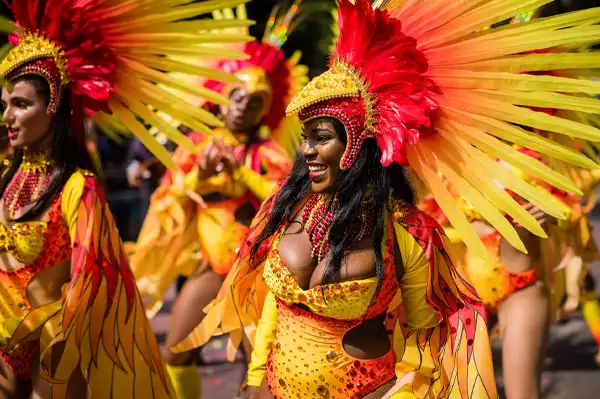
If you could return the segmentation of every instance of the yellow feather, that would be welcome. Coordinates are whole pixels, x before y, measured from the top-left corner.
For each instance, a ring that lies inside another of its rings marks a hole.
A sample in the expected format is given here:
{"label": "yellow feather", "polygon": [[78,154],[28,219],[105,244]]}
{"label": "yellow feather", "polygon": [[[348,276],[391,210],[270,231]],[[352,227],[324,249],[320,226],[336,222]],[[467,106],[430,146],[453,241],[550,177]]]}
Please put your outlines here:
{"label": "yellow feather", "polygon": [[142,57],[138,57],[138,61],[150,67],[165,71],[171,73],[180,73],[201,76],[205,79],[211,79],[231,83],[238,82],[239,80],[236,76],[222,71],[222,70],[215,68],[205,67],[171,58],[170,59],[154,56],[144,56]]}
{"label": "yellow feather", "polygon": [[600,141],[600,129],[540,112],[533,111],[529,109],[515,106],[486,98],[471,91],[462,90],[446,89],[444,96],[437,97],[442,108],[447,104],[449,107],[484,116],[546,131],[554,132],[563,134],[592,141]]}
{"label": "yellow feather", "polygon": [[188,4],[177,7],[169,7],[169,11],[161,14],[155,13],[139,18],[138,22],[151,23],[171,22],[175,21],[182,20],[211,12],[215,10],[228,8],[247,3],[250,0],[210,0],[197,3]]}
{"label": "yellow feather", "polygon": [[[446,22],[466,13],[468,11],[481,4],[483,0],[467,0],[450,2],[441,0],[443,1],[430,1],[412,8],[413,11],[409,18],[400,12],[393,12],[392,16],[398,16],[402,22],[407,35],[416,37],[425,30],[430,31],[444,25]],[[423,7],[426,5],[431,5],[431,7]]]}
{"label": "yellow feather", "polygon": [[521,153],[514,148],[503,143],[497,139],[482,133],[480,130],[454,122],[442,123],[442,128],[453,132],[476,146],[481,150],[496,158],[498,158],[511,164],[522,170],[526,170],[531,175],[539,178],[557,187],[567,191],[579,193],[577,187],[565,176],[559,174],[540,162],[526,155]]}
{"label": "yellow feather", "polygon": [[[201,122],[201,118],[206,111],[196,107],[193,107],[186,103],[181,103],[177,101],[169,101],[172,99],[171,94],[163,90],[159,87],[153,86],[148,87],[142,83],[139,88],[128,87],[123,84],[119,86],[120,95],[125,96],[136,96],[142,101],[150,105],[155,109],[160,110],[189,127],[197,131],[208,134],[213,130],[205,124]],[[162,94],[162,98],[157,96]]]}
{"label": "yellow feather", "polygon": [[550,92],[540,92],[500,90],[478,90],[477,92],[490,98],[500,101],[516,105],[544,108],[560,109],[590,113],[600,113],[600,100],[592,97],[583,97]]}
{"label": "yellow feather", "polygon": [[227,8],[227,9],[222,10],[224,18],[224,19],[228,19],[230,20],[235,18],[235,15],[232,9],[231,8]]}
{"label": "yellow feather", "polygon": [[588,53],[534,54],[509,56],[488,60],[464,64],[455,65],[454,68],[476,71],[501,72],[519,73],[533,71],[543,71],[578,68],[594,68],[600,66],[600,52]]}
{"label": "yellow feather", "polygon": [[181,132],[172,126],[142,103],[138,100],[132,97],[124,97],[117,95],[116,100],[120,101],[132,110],[133,112],[153,126],[158,128],[160,132],[166,135],[171,140],[192,153],[197,153],[198,149],[190,139]]}
{"label": "yellow feather", "polygon": [[545,18],[540,18],[526,23],[512,24],[505,25],[491,30],[486,30],[477,33],[468,38],[472,43],[501,39],[509,37],[517,37],[528,33],[557,30],[577,26],[586,25],[590,23],[594,24],[600,21],[600,10],[596,8],[589,9],[567,13]]}
{"label": "yellow feather", "polygon": [[189,84],[189,83],[166,74],[152,69],[132,60],[123,59],[123,61],[132,71],[132,73],[137,73],[139,77],[160,84],[166,85],[174,89],[179,90],[207,99],[207,100],[218,104],[224,104],[228,100],[222,95],[204,87]]}
{"label": "yellow feather", "polygon": [[187,33],[178,32],[156,33],[136,32],[122,35],[118,38],[120,39],[111,42],[111,46],[116,47],[138,47],[143,48],[147,46],[186,46],[211,43],[248,42],[254,40],[251,36],[243,34],[233,33]]}
{"label": "yellow feather", "polygon": [[[132,74],[129,81],[122,78],[117,86],[117,91],[127,91],[128,94],[138,97],[144,103],[151,106],[156,109],[166,113],[178,111],[187,115],[184,119],[187,121],[197,120],[204,124],[209,124],[215,126],[222,126],[222,122],[212,114],[206,110],[195,106],[181,99],[159,86],[153,85],[138,78]],[[121,93],[122,97],[126,94]]]}
{"label": "yellow feather", "polygon": [[147,131],[141,123],[137,121],[134,115],[118,102],[114,99],[110,99],[110,104],[111,110],[115,113],[128,129],[132,131],[149,150],[169,169],[175,170],[176,168],[169,152],[155,140],[153,136]]}
{"label": "yellow feather", "polygon": [[[445,164],[452,168],[453,172],[441,170],[448,178],[448,173],[457,173],[467,182],[476,189],[492,204],[498,209],[510,215],[529,231],[538,236],[546,238],[546,234],[534,217],[521,206],[494,180],[490,179],[490,175],[489,170],[476,168],[476,163],[470,155],[476,151],[465,141],[459,139],[454,135],[442,129],[439,129],[440,141],[444,146],[444,148],[455,140],[462,149],[462,155],[461,159],[457,160],[452,157],[453,152],[440,152],[439,156]],[[480,156],[486,156],[482,152]],[[519,178],[516,174],[514,178]]]}
{"label": "yellow feather", "polygon": [[587,79],[577,79],[545,75],[540,75],[520,74],[500,72],[480,72],[457,69],[435,68],[431,68],[427,75],[433,79],[441,88],[464,89],[512,90],[523,91],[557,92],[568,93],[584,93],[593,95],[600,92],[600,82]]}
{"label": "yellow feather", "polygon": [[488,117],[446,107],[444,109],[446,117],[450,120],[485,132],[498,138],[523,147],[529,148],[543,154],[563,160],[574,165],[590,169],[596,167],[596,163],[575,150],[565,147],[553,140],[551,140],[540,135],[523,129],[515,125],[494,119]]}
{"label": "yellow feather", "polygon": [[236,14],[238,19],[241,20],[246,20],[247,18],[247,10],[245,6],[244,5],[240,5],[236,7]]}
{"label": "yellow feather", "polygon": [[248,55],[237,50],[229,49],[206,45],[195,45],[197,46],[179,47],[160,46],[150,47],[135,47],[129,48],[127,52],[130,57],[135,57],[143,55],[168,54],[172,56],[192,56],[200,58],[226,59],[239,60],[244,60],[248,58]]}
{"label": "yellow feather", "polygon": [[589,43],[596,43],[600,38],[600,26],[579,26],[581,27],[568,28],[556,31],[547,31],[535,32],[517,36],[477,42],[468,40],[446,46],[423,51],[432,67],[439,66],[474,62],[507,55],[571,44],[573,42],[584,44]]}
{"label": "yellow feather", "polygon": [[578,141],[578,143],[581,148],[583,153],[587,155],[589,158],[593,160],[598,158],[598,154],[590,143],[586,141]]}
{"label": "yellow feather", "polygon": [[[469,154],[472,161],[477,163],[472,165],[472,170],[477,173],[481,173],[487,176],[491,176],[504,187],[508,188],[541,209],[548,214],[560,219],[563,219],[569,210],[561,202],[557,201],[549,200],[549,195],[546,195],[525,181],[511,169],[505,167],[485,153],[477,150],[468,144],[463,144],[469,140],[462,137],[457,129],[453,133],[456,138],[457,144],[461,146],[463,152]],[[511,158],[511,155],[502,155],[500,159]],[[507,161],[505,162],[515,167],[514,163]],[[517,160],[516,164],[521,164]],[[569,179],[565,176],[564,179]]]}
{"label": "yellow feather", "polygon": [[409,163],[434,196],[446,216],[461,238],[475,255],[489,262],[489,256],[485,247],[462,211],[458,206],[453,196],[447,189],[445,184],[438,175],[436,170],[426,160],[427,158],[424,152],[415,147],[408,147],[407,156]]}
{"label": "yellow feather", "polygon": [[511,18],[521,12],[539,8],[539,7],[552,1],[550,0],[497,0],[488,3],[469,12],[463,14],[437,29],[432,30],[419,36],[418,47],[421,49],[427,49],[438,46],[454,41],[477,31],[488,27],[494,24],[505,20]]}

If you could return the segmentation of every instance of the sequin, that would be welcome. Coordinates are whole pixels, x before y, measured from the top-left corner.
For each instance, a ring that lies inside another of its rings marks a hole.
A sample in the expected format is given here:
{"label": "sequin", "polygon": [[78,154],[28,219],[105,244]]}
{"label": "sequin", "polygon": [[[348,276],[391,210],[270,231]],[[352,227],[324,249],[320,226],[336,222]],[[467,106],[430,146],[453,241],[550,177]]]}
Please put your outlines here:
{"label": "sequin", "polygon": [[[278,327],[273,347],[283,347],[291,342],[311,342],[310,347],[305,346],[303,351],[291,351],[285,354],[281,351],[272,351],[268,357],[266,376],[271,391],[276,398],[290,398],[300,396],[304,399],[316,398],[345,399],[362,397],[374,386],[378,386],[393,378],[396,359],[395,351],[391,350],[383,356],[376,359],[359,361],[346,354],[342,345],[342,340],[345,333],[360,324],[360,320],[336,320],[317,315],[294,305],[287,305],[278,299]],[[309,328],[299,329],[301,316]],[[367,370],[381,370],[364,375],[359,372],[363,368]],[[338,349],[332,351],[332,346]]]}
{"label": "sequin", "polygon": [[[10,320],[20,321],[31,309],[27,296],[27,288],[31,280],[40,270],[51,267],[62,261],[69,259],[71,255],[71,249],[69,233],[62,220],[61,211],[61,195],[52,205],[49,211],[49,223],[33,222],[15,224],[15,229],[5,230],[0,243],[0,251],[9,252],[18,262],[26,259],[30,262],[18,269],[10,271],[0,270],[0,284],[9,289],[0,296],[0,306],[2,310],[3,322],[6,327]],[[24,345],[19,346],[9,352],[0,350],[0,354],[19,378],[28,378],[28,370],[29,360],[39,346],[39,341],[32,341]],[[11,336],[0,336],[0,342],[6,342]],[[25,250],[35,251],[21,256]],[[14,246],[8,243],[15,242]]]}
{"label": "sequin", "polygon": [[[321,315],[338,319],[348,319],[369,318],[385,311],[398,287],[396,278],[386,279],[379,292],[379,299],[373,303],[373,297],[377,289],[377,278],[373,278],[325,285],[306,290],[301,289],[294,278],[281,259],[277,250],[273,250],[269,255],[265,264],[264,273],[265,280],[271,291],[287,303],[301,303],[306,305],[314,312]],[[385,266],[391,268],[390,275],[395,272],[393,263]]]}
{"label": "sequin", "polygon": [[[269,388],[275,398],[318,398],[340,399],[359,398],[393,378],[395,374],[396,353],[391,349],[382,357],[370,360],[358,360],[346,354],[342,342],[344,335],[365,320],[386,312],[398,289],[395,265],[392,259],[385,259],[384,279],[375,299],[377,278],[343,282],[319,286],[306,290],[300,288],[277,251],[278,240],[276,240],[264,266],[264,279],[269,289],[275,294],[277,301],[277,331],[273,345],[275,349],[268,355],[266,376]],[[386,240],[387,251],[393,251],[394,240]],[[304,350],[285,351],[279,348],[300,347]],[[299,302],[310,310],[298,307]],[[280,382],[285,381],[285,391]]]}

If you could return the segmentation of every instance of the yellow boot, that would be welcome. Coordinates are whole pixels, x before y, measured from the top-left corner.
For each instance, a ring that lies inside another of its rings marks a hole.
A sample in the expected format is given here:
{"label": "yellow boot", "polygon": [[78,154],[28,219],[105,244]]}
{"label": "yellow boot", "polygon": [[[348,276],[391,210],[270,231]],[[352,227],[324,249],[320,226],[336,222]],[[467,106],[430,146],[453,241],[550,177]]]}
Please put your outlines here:
{"label": "yellow boot", "polygon": [[[600,348],[600,301],[596,298],[595,293],[591,292],[586,292],[582,298],[581,310],[584,318],[597,344],[598,348]],[[600,352],[598,352],[595,359],[596,363],[600,366]]]}
{"label": "yellow boot", "polygon": [[166,367],[176,394],[176,399],[201,399],[201,379],[197,368],[195,365],[183,366],[175,366],[167,365]]}

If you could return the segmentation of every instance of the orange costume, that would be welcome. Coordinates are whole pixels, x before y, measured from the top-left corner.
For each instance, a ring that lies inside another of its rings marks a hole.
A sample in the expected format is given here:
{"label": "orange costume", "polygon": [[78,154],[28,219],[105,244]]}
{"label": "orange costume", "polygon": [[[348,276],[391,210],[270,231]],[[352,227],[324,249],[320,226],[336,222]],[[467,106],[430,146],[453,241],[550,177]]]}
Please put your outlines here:
{"label": "orange costume", "polygon": [[[53,399],[67,398],[69,382],[78,374],[87,382],[87,396],[96,399],[120,397],[137,398],[173,398],[174,393],[133,277],[122,242],[96,177],[86,170],[76,168],[39,216],[19,215],[20,208],[36,204],[58,176],[53,152],[35,153],[19,148],[3,163],[2,176],[7,181],[2,194],[3,208],[8,216],[6,224],[0,223],[0,355],[18,378],[35,379],[41,375],[51,386]],[[200,130],[217,119],[186,105],[186,101],[172,97],[167,89],[175,87],[198,94],[179,80],[168,76],[165,72],[191,70],[184,63],[166,63],[163,56],[179,55],[188,51],[189,44],[201,39],[203,43],[213,42],[204,36],[222,23],[199,18],[191,28],[188,21],[222,6],[219,1],[207,3],[206,7],[186,6],[187,1],[171,1],[168,5],[138,0],[123,2],[119,0],[14,0],[11,5],[16,22],[10,41],[14,46],[0,64],[0,77],[3,82],[33,75],[44,78],[50,89],[46,113],[53,118],[70,118],[69,135],[82,142],[84,118],[92,117],[104,124],[121,124],[134,133],[171,167],[173,163],[138,120],[147,118],[152,123],[163,124],[149,108],[165,111],[174,108],[186,112],[184,122]],[[178,132],[166,129],[172,139],[193,149],[193,144]],[[30,375],[31,359],[38,351],[40,359],[39,375]],[[46,303],[37,303],[40,292],[55,292]],[[219,43],[242,41],[244,37],[215,38]],[[210,99],[221,104],[227,100],[213,92]],[[228,20],[225,27],[246,26]],[[209,71],[193,71],[210,77],[215,76]],[[211,48],[207,54],[220,52],[218,48]]]}
{"label": "orange costume", "polygon": [[[226,83],[209,80],[203,84],[229,98],[235,89],[242,89],[249,95],[258,95],[264,98],[263,120],[254,142],[247,142],[249,137],[243,134],[236,135],[221,127],[206,133],[192,132],[189,137],[197,149],[193,152],[179,146],[172,158],[178,170],[167,172],[152,197],[150,207],[136,244],[130,246],[132,267],[142,294],[148,297],[148,313],[153,316],[160,309],[165,291],[179,275],[190,275],[202,265],[207,265],[220,275],[227,276],[249,227],[236,220],[236,214],[242,207],[251,205],[253,215],[260,205],[273,191],[279,182],[290,172],[297,145],[299,128],[298,122],[285,116],[285,105],[307,80],[307,68],[297,64],[298,55],[286,60],[281,48],[287,37],[289,27],[298,11],[299,6],[295,6],[278,21],[273,20],[273,28],[265,33],[263,40],[247,43],[243,49],[248,59],[241,61],[220,61],[216,68],[235,75],[239,81]],[[235,146],[236,155],[243,165],[232,174],[222,171],[207,179],[198,179],[199,165],[203,151],[215,137]],[[244,19],[245,8],[238,7],[238,17]],[[189,98],[190,103],[201,105],[197,98]],[[189,83],[199,85],[201,81],[195,80]]]}
{"label": "orange costume", "polygon": [[[517,142],[539,148],[564,161],[594,166],[589,159],[550,140],[540,140],[514,124],[547,126],[565,134],[585,134],[600,141],[600,130],[518,107],[531,101],[527,94],[541,99],[559,83],[594,87],[594,83],[549,78],[539,79],[517,72],[544,67],[545,58],[527,55],[515,62],[514,54],[558,43],[570,43],[569,34],[575,35],[578,25],[586,25],[588,15],[576,13],[567,21],[557,17],[537,26],[520,25],[480,30],[518,12],[524,5],[507,0],[503,9],[497,1],[453,2],[434,0],[339,0],[339,35],[328,71],[312,80],[288,105],[288,115],[297,114],[303,123],[322,117],[335,118],[345,126],[346,147],[340,161],[341,174],[352,168],[368,140],[376,140],[383,167],[396,163],[409,166],[426,186],[474,254],[487,260],[488,252],[441,179],[446,176],[510,243],[523,250],[523,244],[503,211],[537,235],[545,234],[537,221],[500,187],[497,181],[558,217],[565,218],[564,207],[541,195],[518,174],[497,164],[496,157],[516,166],[528,166],[542,180],[572,191],[578,191],[574,184],[537,161],[522,154],[505,142]],[[368,279],[320,285],[307,290],[301,289],[278,253],[279,236],[290,225],[290,213],[286,210],[275,234],[262,237],[277,206],[287,200],[276,193],[260,210],[217,299],[204,310],[208,314],[194,332],[171,350],[186,351],[203,344],[214,334],[229,333],[228,355],[231,360],[240,344],[253,346],[247,384],[258,387],[265,378],[273,398],[361,398],[381,387],[388,389],[383,398],[497,398],[484,307],[460,270],[455,269],[445,245],[446,237],[434,219],[407,203],[393,198],[382,204],[385,233],[380,246],[385,265],[382,280]],[[326,258],[338,193],[312,193],[295,205],[304,204],[302,223],[318,265]],[[343,335],[364,321],[384,313],[392,350],[375,360],[355,359],[343,350]],[[354,216],[361,235],[369,227],[368,210]],[[546,61],[569,63],[567,59],[554,55]],[[389,199],[395,193],[377,193]],[[352,241],[354,229],[345,232]]]}
{"label": "orange costume", "polygon": [[[515,292],[531,285],[540,280],[546,281],[552,291],[552,307],[555,317],[565,294],[571,299],[564,305],[572,310],[579,304],[580,292],[587,270],[584,265],[594,260],[597,249],[591,233],[591,226],[581,203],[581,197],[556,189],[540,180],[530,179],[523,173],[515,169],[520,175],[539,191],[542,196],[552,199],[558,206],[562,206],[569,219],[561,220],[556,224],[550,224],[548,231],[548,239],[541,241],[541,263],[529,270],[521,273],[514,273],[505,268],[500,259],[499,253],[502,236],[498,231],[494,230],[480,237],[488,251],[489,258],[485,260],[479,257],[461,243],[453,228],[449,225],[448,220],[431,195],[427,195],[418,207],[431,215],[442,225],[453,243],[452,249],[456,254],[455,258],[462,264],[472,284],[477,288],[477,292],[488,309],[495,312],[500,304]],[[470,221],[486,221],[466,200],[458,195],[452,187],[447,187],[454,193],[457,202],[468,216]],[[587,184],[581,187],[581,192],[590,193],[589,185],[595,185],[594,176],[598,175],[598,170],[590,172],[580,169],[579,174]],[[523,153],[540,160],[539,154],[521,149]],[[573,258],[581,259],[583,263],[573,262]],[[522,203],[522,198],[514,197]]]}
{"label": "orange costume", "polygon": [[[455,260],[462,265],[470,283],[477,288],[477,292],[489,311],[493,312],[514,293],[542,280],[550,291],[550,308],[553,321],[571,312],[580,306],[585,320],[597,344],[599,351],[595,357],[596,363],[600,365],[600,304],[592,287],[586,285],[589,264],[597,259],[598,251],[587,214],[594,207],[593,189],[600,176],[600,168],[590,171],[573,168],[567,168],[584,194],[585,206],[581,204],[582,198],[556,189],[540,181],[532,179],[531,184],[538,188],[541,194],[552,197],[564,206],[570,217],[548,227],[548,239],[541,241],[540,263],[534,265],[531,269],[521,273],[514,273],[508,270],[500,260],[500,246],[502,237],[495,229],[481,238],[489,253],[489,260],[485,261],[475,255],[459,241],[453,229],[431,195],[427,196],[420,204],[421,209],[434,216],[445,229],[446,233],[453,238],[452,250]],[[460,198],[456,198],[472,221],[485,221],[468,203]],[[539,155],[527,150],[528,155],[539,159]]]}
{"label": "orange costume", "polygon": [[[5,361],[18,377],[30,378],[28,369],[31,357],[37,351],[41,351],[42,373],[53,381],[53,397],[65,397],[69,379],[76,366],[87,371],[84,375],[94,397],[110,397],[128,386],[136,387],[134,397],[142,397],[152,391],[158,397],[171,397],[170,388],[155,338],[144,313],[140,311],[141,301],[131,274],[115,224],[95,178],[85,170],[74,173],[48,211],[47,221],[37,221],[13,223],[10,227],[0,226],[0,246],[23,267],[10,271],[0,271],[0,278],[4,289],[0,301],[2,311],[1,352]],[[35,308],[28,302],[27,291],[30,283],[37,273],[65,261],[71,264],[72,280],[64,289],[64,299]],[[139,333],[133,334],[134,326],[143,326]],[[106,314],[92,320],[94,314]]]}

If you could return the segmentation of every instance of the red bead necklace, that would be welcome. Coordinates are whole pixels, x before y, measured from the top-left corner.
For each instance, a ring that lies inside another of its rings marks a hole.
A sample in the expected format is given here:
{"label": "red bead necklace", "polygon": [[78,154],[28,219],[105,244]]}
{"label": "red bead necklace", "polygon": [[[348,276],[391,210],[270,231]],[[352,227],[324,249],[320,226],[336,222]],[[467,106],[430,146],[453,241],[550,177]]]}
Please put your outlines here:
{"label": "red bead necklace", "polygon": [[[320,262],[329,251],[331,224],[336,214],[340,207],[337,195],[333,196],[326,194],[313,194],[307,202],[302,214],[302,221],[311,243],[312,249],[311,256]],[[353,221],[351,228],[347,233],[353,235],[353,242],[358,242],[372,233],[374,225],[374,207],[372,203],[366,203],[361,206],[360,212],[360,216]]]}
{"label": "red bead necklace", "polygon": [[8,209],[9,217],[14,220],[21,209],[34,203],[40,199],[50,182],[53,168],[47,152],[32,153],[26,152],[19,167],[5,191],[2,197],[5,205]]}

